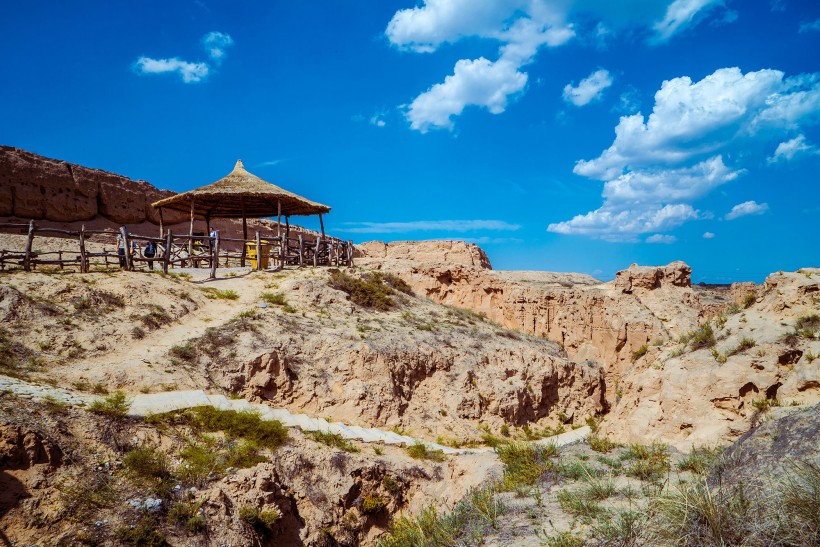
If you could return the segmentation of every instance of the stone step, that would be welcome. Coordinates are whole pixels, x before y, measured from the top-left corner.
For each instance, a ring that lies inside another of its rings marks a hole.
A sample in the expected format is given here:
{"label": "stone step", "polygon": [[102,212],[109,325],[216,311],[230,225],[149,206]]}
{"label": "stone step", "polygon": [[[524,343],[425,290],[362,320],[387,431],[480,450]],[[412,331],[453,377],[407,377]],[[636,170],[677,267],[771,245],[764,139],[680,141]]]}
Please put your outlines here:
{"label": "stone step", "polygon": [[367,429],[357,426],[347,426],[349,430],[355,434],[357,439],[359,439],[365,442],[374,442],[381,441],[381,436],[371,430]]}
{"label": "stone step", "polygon": [[230,400],[226,397],[222,395],[208,395],[208,398],[212,406],[218,409],[223,410],[227,410],[232,408]]}

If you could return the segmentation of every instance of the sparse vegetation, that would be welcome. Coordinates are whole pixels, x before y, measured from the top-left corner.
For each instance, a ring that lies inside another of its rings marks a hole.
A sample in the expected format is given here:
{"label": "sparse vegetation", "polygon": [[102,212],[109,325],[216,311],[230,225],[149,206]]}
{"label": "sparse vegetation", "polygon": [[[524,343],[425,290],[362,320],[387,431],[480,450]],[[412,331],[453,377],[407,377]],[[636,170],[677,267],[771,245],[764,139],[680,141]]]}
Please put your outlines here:
{"label": "sparse vegetation", "polygon": [[504,474],[499,486],[503,490],[513,490],[520,486],[531,486],[540,481],[544,474],[553,469],[554,465],[550,459],[557,455],[557,449],[552,445],[538,445],[516,442],[502,444],[495,448],[500,460],[505,464]]}
{"label": "sparse vegetation", "polygon": [[660,442],[655,442],[650,445],[633,444],[629,446],[627,452],[622,455],[624,459],[633,460],[631,464],[626,470],[627,475],[651,482],[655,482],[660,480],[671,470],[670,457],[667,446]]}
{"label": "sparse vegetation", "polygon": [[632,362],[635,362],[642,357],[648,352],[648,345],[644,344],[644,345],[640,346],[636,351],[632,353]]}
{"label": "sparse vegetation", "polygon": [[138,317],[138,318],[145,327],[151,330],[157,329],[164,325],[172,323],[172,318],[161,305],[153,304],[149,304],[148,308],[148,312]]}
{"label": "sparse vegetation", "polygon": [[758,296],[754,293],[749,293],[744,297],[742,305],[744,309],[751,307],[756,301],[757,297]]}
{"label": "sparse vegetation", "polygon": [[204,293],[205,297],[209,299],[228,300],[236,300],[240,297],[236,291],[228,289],[219,289],[212,287],[208,287],[199,289]]}
{"label": "sparse vegetation", "polygon": [[681,336],[679,341],[683,344],[688,344],[692,351],[703,348],[709,348],[715,345],[716,341],[711,323],[707,322],[694,331],[691,331]]}
{"label": "sparse vegetation", "polygon": [[587,442],[594,451],[603,453],[607,453],[613,449],[622,446],[621,444],[611,440],[607,437],[602,437],[591,435],[587,438]]}
{"label": "sparse vegetation", "polygon": [[105,416],[114,419],[123,419],[127,414],[131,404],[131,401],[123,391],[118,391],[102,399],[98,399],[94,401],[88,406],[88,410],[93,413]]}
{"label": "sparse vegetation", "polygon": [[130,545],[148,547],[163,547],[167,545],[165,537],[157,528],[156,518],[144,516],[136,524],[131,526],[125,525],[117,529],[115,533],[116,539],[125,544]]}
{"label": "sparse vegetation", "polygon": [[360,449],[345,439],[339,434],[323,431],[316,431],[314,432],[309,432],[307,435],[317,442],[335,448],[348,452],[357,453],[355,452],[360,452]]}
{"label": "sparse vegetation", "polygon": [[369,272],[360,277],[355,277],[339,271],[331,271],[329,286],[335,289],[340,290],[348,294],[352,302],[363,307],[384,311],[391,309],[396,304],[392,296],[396,291],[410,293],[410,287],[395,275],[378,272]]}
{"label": "sparse vegetation", "polygon": [[445,454],[440,450],[430,448],[424,444],[420,443],[416,443],[406,448],[408,455],[415,459],[424,459],[437,462],[444,461],[446,458]]}
{"label": "sparse vegetation", "polygon": [[800,336],[807,338],[816,338],[820,332],[820,314],[809,314],[798,318],[795,322],[795,332]]}
{"label": "sparse vegetation", "polygon": [[368,495],[363,498],[362,503],[362,513],[367,514],[374,514],[378,513],[383,510],[386,504],[382,498],[378,496]]}
{"label": "sparse vegetation", "polygon": [[697,448],[693,447],[692,451],[678,462],[677,467],[680,471],[689,471],[696,474],[703,475],[713,467],[723,453],[723,448],[717,446],[713,447],[704,447]]}

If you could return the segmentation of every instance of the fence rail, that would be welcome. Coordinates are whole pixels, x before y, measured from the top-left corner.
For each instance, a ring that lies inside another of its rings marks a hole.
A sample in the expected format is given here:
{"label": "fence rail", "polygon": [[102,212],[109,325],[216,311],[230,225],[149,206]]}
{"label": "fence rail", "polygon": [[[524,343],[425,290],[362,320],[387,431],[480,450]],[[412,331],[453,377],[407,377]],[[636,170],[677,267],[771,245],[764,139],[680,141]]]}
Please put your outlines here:
{"label": "fence rail", "polygon": [[[353,266],[353,242],[325,236],[315,237],[255,234],[255,239],[221,238],[218,233],[213,237],[202,235],[175,235],[169,229],[163,238],[130,233],[123,227],[117,232],[101,230],[87,230],[83,225],[79,231],[40,227],[33,220],[27,224],[17,223],[0,223],[0,231],[18,230],[26,236],[25,249],[0,249],[0,271],[10,267],[19,267],[28,272],[40,265],[59,266],[60,270],[68,267],[78,267],[81,272],[88,272],[94,267],[117,265],[127,270],[141,269],[142,264],[152,271],[157,263],[166,274],[170,268],[209,267],[212,279],[220,267],[245,266],[248,261],[254,270],[268,269],[270,265],[279,270],[287,266]],[[77,240],[77,250],[37,251],[34,246],[35,237],[58,233],[62,239]],[[103,244],[103,251],[91,252],[88,243]],[[148,242],[153,243],[154,253],[150,255]],[[108,241],[98,241],[103,235]],[[114,245],[111,250],[104,245]]]}

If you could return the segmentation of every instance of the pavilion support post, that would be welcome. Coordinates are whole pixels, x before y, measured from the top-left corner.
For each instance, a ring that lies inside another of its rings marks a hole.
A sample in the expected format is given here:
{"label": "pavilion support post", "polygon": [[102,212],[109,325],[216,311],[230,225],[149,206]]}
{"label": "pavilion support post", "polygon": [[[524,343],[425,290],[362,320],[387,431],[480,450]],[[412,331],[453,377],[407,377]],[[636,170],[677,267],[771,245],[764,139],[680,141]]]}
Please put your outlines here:
{"label": "pavilion support post", "polygon": [[261,244],[260,233],[256,231],[255,239],[256,253],[256,270],[261,270],[262,268]]}
{"label": "pavilion support post", "polygon": [[323,239],[325,236],[325,230],[323,222],[323,218],[321,213],[319,213],[319,218],[321,230],[321,232]]}
{"label": "pavilion support post", "polygon": [[216,271],[218,266],[219,248],[219,236],[218,232],[217,232],[212,243],[212,255],[211,262],[210,279],[216,279]]}
{"label": "pavilion support post", "polygon": [[169,263],[171,259],[172,251],[172,231],[169,229],[167,232],[165,242],[165,250],[163,256],[162,266],[164,275],[168,273]]}
{"label": "pavilion support post", "polygon": [[347,252],[347,256],[348,266],[352,268],[354,265],[354,260],[353,245],[352,240],[348,240]]}
{"label": "pavilion support post", "polygon": [[120,230],[122,237],[125,250],[126,268],[127,271],[133,271],[133,258],[130,238],[127,229],[123,225]]}
{"label": "pavilion support post", "polygon": [[287,215],[285,216],[286,224],[286,230],[285,234],[289,239],[289,229],[290,231],[289,222],[289,215]]}
{"label": "pavilion support post", "polygon": [[277,198],[277,236],[281,236],[281,200]]}
{"label": "pavilion support post", "polygon": [[34,220],[31,220],[29,224],[27,239],[26,243],[25,254],[23,263],[24,269],[27,273],[31,268],[31,258],[34,235],[35,225]]}
{"label": "pavilion support post", "polygon": [[304,263],[304,245],[303,236],[300,234],[298,238],[298,243],[299,247],[298,254],[299,262],[299,266],[302,267]]}
{"label": "pavilion support post", "polygon": [[321,246],[322,240],[321,238],[317,238],[316,243],[316,245],[313,259],[314,265],[314,267],[318,266],[318,262],[320,246]]}
{"label": "pavilion support post", "polygon": [[159,210],[160,226],[159,237],[162,238],[163,236],[164,223],[163,214],[163,210],[160,206]]}
{"label": "pavilion support post", "polygon": [[208,215],[205,216],[206,226],[206,236],[209,237],[210,237],[211,231],[210,220],[210,216]]}
{"label": "pavilion support post", "polygon": [[190,238],[188,247],[189,257],[193,257],[193,235],[194,221],[195,205],[195,201],[192,197],[191,203],[190,216],[190,225],[189,234]]}
{"label": "pavilion support post", "polygon": [[[243,267],[245,266],[245,262],[247,250],[247,222],[245,208],[244,199],[240,197],[240,202],[242,210],[243,239],[241,257],[240,266]],[[257,260],[259,260],[259,249],[257,244]]]}
{"label": "pavilion support post", "polygon": [[80,269],[81,273],[87,273],[88,269],[87,259],[87,255],[85,243],[85,225],[83,224],[80,231],[79,235],[80,257]]}

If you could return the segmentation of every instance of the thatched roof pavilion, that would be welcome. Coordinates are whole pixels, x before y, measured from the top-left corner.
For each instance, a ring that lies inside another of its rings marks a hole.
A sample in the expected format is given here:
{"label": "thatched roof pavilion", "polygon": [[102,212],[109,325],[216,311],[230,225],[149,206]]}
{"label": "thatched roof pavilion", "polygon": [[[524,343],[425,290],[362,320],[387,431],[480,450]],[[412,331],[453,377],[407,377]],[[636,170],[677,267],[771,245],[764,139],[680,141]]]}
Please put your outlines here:
{"label": "thatched roof pavilion", "polygon": [[289,227],[289,216],[294,215],[319,215],[323,236],[324,230],[322,214],[331,211],[330,207],[295,194],[266,181],[245,170],[243,163],[239,160],[232,171],[226,176],[211,184],[154,202],[152,206],[159,209],[161,220],[163,208],[184,212],[190,212],[192,231],[194,218],[205,219],[210,231],[210,220],[214,218],[243,218],[243,236],[247,240],[247,230],[246,219],[277,216],[280,221],[283,214]]}

